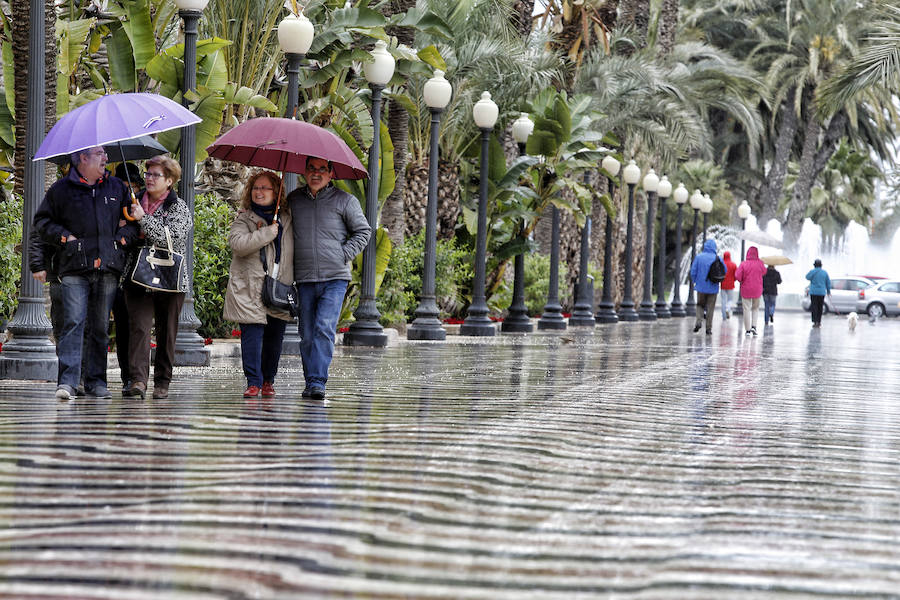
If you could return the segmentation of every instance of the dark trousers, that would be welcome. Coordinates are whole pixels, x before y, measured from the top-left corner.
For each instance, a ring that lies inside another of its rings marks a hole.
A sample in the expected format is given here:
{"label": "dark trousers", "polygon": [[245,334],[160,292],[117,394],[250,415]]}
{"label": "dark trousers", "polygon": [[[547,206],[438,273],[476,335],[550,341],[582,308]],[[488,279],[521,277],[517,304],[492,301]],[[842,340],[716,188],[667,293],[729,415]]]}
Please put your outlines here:
{"label": "dark trousers", "polygon": [[705,319],[706,331],[711,331],[717,294],[709,294],[697,292],[696,311],[696,316],[695,327],[700,325],[704,320],[704,310],[705,312]]}
{"label": "dark trousers", "polygon": [[124,289],[120,287],[117,290],[113,304],[112,310],[115,327],[115,331],[116,351],[123,387],[127,385],[131,379],[128,359],[129,351],[129,321]]}
{"label": "dark trousers", "polygon": [[241,342],[242,362],[244,373],[247,379],[247,385],[261,387],[264,382],[274,383],[281,354],[284,334],[287,322],[268,315],[266,324],[240,324],[241,332]]}
{"label": "dark trousers", "polygon": [[137,285],[125,283],[125,300],[129,315],[129,337],[128,358],[131,381],[147,384],[149,375],[151,329],[155,323],[156,339],[156,350],[154,358],[154,386],[168,387],[172,378],[176,339],[180,314],[185,297],[185,293],[151,292]]}
{"label": "dark trousers", "polygon": [[822,318],[825,295],[816,295],[810,294],[811,312],[812,322],[815,324],[820,324]]}
{"label": "dark trousers", "polygon": [[62,276],[61,287],[63,307],[63,327],[57,342],[58,372],[58,384],[71,386],[75,390],[83,378],[87,394],[106,389],[106,375],[109,315],[117,284],[117,278],[113,273],[97,270],[84,274]]}

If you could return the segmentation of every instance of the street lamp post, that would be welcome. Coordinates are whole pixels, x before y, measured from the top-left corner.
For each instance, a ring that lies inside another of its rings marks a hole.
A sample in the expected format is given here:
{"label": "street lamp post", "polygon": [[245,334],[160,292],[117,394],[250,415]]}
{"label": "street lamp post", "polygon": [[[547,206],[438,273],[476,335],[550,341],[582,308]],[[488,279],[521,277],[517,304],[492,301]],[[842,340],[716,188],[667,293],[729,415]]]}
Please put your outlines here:
{"label": "street lamp post", "polygon": [[645,227],[645,253],[643,291],[642,299],[638,313],[640,320],[655,321],[657,317],[652,298],[653,252],[653,247],[656,205],[656,195],[660,179],[651,167],[643,180],[642,184],[647,197],[647,207]]}
{"label": "street lamp post", "polygon": [[485,91],[473,108],[474,121],[481,131],[481,145],[480,176],[475,263],[475,276],[473,286],[473,300],[468,310],[467,316],[460,328],[460,335],[475,336],[494,336],[497,330],[489,318],[485,294],[486,247],[487,227],[487,202],[489,167],[489,147],[490,135],[497,120],[499,108],[491,99],[491,94]]}
{"label": "street lamp post", "polygon": [[[524,252],[519,252],[514,259],[514,280],[512,301],[506,318],[501,325],[501,332],[518,332],[529,333],[534,329],[529,316],[525,302],[524,287],[524,262],[525,256]],[[520,156],[524,156],[526,152],[526,143],[534,128],[534,124],[526,113],[521,113],[520,117],[513,122],[512,129],[512,135],[518,146]],[[524,236],[524,230],[520,229],[519,235]]]}
{"label": "street lamp post", "polygon": [[[202,324],[194,310],[193,286],[194,274],[194,234],[192,229],[188,232],[187,249],[185,260],[189,283],[180,315],[175,345],[175,364],[179,366],[208,366],[210,359],[210,354],[197,330]],[[187,107],[189,103],[188,93],[196,89],[196,57],[198,30],[197,25],[208,0],[175,0],[175,4],[184,23],[184,70],[182,103]],[[196,124],[181,128],[180,161],[182,175],[179,185],[179,193],[193,216],[195,206],[194,189],[196,166],[195,154],[196,134]]]}
{"label": "street lamp post", "polygon": [[[613,222],[610,213],[606,210],[604,251],[603,284],[601,301],[598,305],[598,310],[595,316],[595,321],[602,323],[618,323],[618,317],[612,297],[612,246]],[[608,187],[611,203],[614,196],[615,185],[613,178],[618,175],[621,165],[619,161],[608,154],[601,162],[601,166],[607,174]]]}
{"label": "street lamp post", "polygon": [[354,313],[354,321],[344,335],[343,341],[346,346],[358,346],[381,347],[387,346],[387,336],[379,322],[380,316],[375,299],[375,263],[377,248],[377,233],[380,163],[380,128],[382,91],[393,76],[396,61],[387,50],[385,42],[379,39],[371,53],[373,60],[364,64],[364,73],[372,91],[372,105],[373,141],[369,149],[368,166],[368,182],[366,198],[365,214],[371,229],[371,234],[363,253],[363,270],[361,280],[361,290],[359,303]]}
{"label": "street lamp post", "polygon": [[551,246],[548,296],[542,314],[537,323],[538,330],[563,330],[567,327],[562,311],[558,296],[558,274],[559,268],[560,218],[559,209],[553,204],[551,210]]}
{"label": "street lamp post", "polygon": [[[299,74],[301,64],[312,43],[314,34],[314,27],[302,12],[297,15],[290,14],[280,22],[277,29],[279,46],[284,53],[287,60],[287,66],[286,70],[288,78],[287,87],[288,94],[285,117],[294,118],[299,99]],[[299,323],[295,318],[295,326],[287,328],[283,339],[282,354],[287,355],[299,355],[301,338],[299,334]],[[296,188],[297,174],[285,172],[283,177],[285,194],[292,192]]]}
{"label": "street lamp post", "polygon": [[703,238],[704,244],[707,239],[708,217],[714,206],[713,202],[708,194],[704,194],[704,203],[701,209],[703,216]]}
{"label": "street lamp post", "polygon": [[45,94],[45,2],[31,2],[29,18],[28,78],[24,178],[24,193],[21,276],[21,288],[16,311],[8,327],[13,336],[0,353],[0,379],[35,380],[56,380],[58,367],[54,344],[49,341],[51,326],[45,311],[42,284],[31,276],[27,248],[33,225],[33,218],[43,195],[45,161],[31,161],[44,136],[45,126],[44,112]]}
{"label": "street lamp post", "polygon": [[658,184],[657,193],[659,198],[660,214],[660,239],[657,272],[657,300],[655,306],[655,311],[658,318],[669,318],[672,316],[665,299],[665,276],[666,246],[667,238],[666,234],[667,224],[667,202],[672,193],[672,186],[665,174]]}
{"label": "street lamp post", "polygon": [[682,183],[680,183],[673,194],[673,198],[677,205],[676,232],[676,252],[674,286],[673,299],[670,308],[671,317],[686,317],[686,312],[680,300],[681,276],[682,250],[682,240],[683,206],[688,201],[689,193]]}
{"label": "street lamp post", "polygon": [[[696,189],[689,199],[690,205],[693,210],[693,222],[691,232],[691,265],[696,255],[696,237],[698,221],[698,216],[700,209],[703,204],[703,196],[699,189]],[[694,297],[694,287],[693,282],[689,277],[689,286],[688,297],[684,307],[689,314],[693,314],[696,304]]]}
{"label": "street lamp post", "polygon": [[579,278],[576,293],[576,302],[568,325],[580,327],[594,327],[595,323],[593,312],[593,279],[588,275],[590,247],[590,240],[592,221],[589,213],[585,219],[581,234],[579,274]]}
{"label": "street lamp post", "polygon": [[[746,200],[743,200],[738,209],[738,215],[742,223],[742,233],[746,228],[746,222],[751,214],[751,209]],[[735,304],[732,314],[737,315],[742,315],[743,313],[742,303],[738,297],[738,300]],[[745,246],[745,241],[742,236],[741,243],[741,251],[739,263],[744,260]]]}
{"label": "street lamp post", "polygon": [[623,321],[636,321],[640,318],[635,310],[632,294],[633,260],[633,230],[634,208],[634,189],[640,178],[640,169],[632,158],[623,171],[624,182],[628,185],[628,204],[626,236],[625,265],[624,297],[618,312],[619,319]]}
{"label": "street lamp post", "polygon": [[444,77],[443,71],[436,70],[433,77],[425,83],[423,93],[425,102],[431,113],[430,151],[429,158],[429,184],[426,211],[423,286],[419,305],[415,312],[416,317],[407,332],[407,338],[413,340],[445,340],[446,332],[439,319],[439,312],[436,302],[435,285],[437,208],[440,116],[452,97],[452,86]]}

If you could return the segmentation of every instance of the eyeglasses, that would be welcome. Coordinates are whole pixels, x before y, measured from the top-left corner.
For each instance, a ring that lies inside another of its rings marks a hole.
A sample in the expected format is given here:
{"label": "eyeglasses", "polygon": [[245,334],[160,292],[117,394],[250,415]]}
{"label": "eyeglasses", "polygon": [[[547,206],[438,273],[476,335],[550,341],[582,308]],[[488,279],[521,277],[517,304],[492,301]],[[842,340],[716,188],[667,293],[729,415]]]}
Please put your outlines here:
{"label": "eyeglasses", "polygon": [[254,192],[258,192],[273,191],[274,189],[273,187],[265,186],[254,186],[250,189]]}
{"label": "eyeglasses", "polygon": [[331,170],[329,166],[326,165],[321,167],[307,166],[305,170],[309,173],[315,173],[326,174]]}
{"label": "eyeglasses", "polygon": [[157,178],[164,177],[164,173],[145,172],[144,174],[144,178],[147,179],[152,179]]}

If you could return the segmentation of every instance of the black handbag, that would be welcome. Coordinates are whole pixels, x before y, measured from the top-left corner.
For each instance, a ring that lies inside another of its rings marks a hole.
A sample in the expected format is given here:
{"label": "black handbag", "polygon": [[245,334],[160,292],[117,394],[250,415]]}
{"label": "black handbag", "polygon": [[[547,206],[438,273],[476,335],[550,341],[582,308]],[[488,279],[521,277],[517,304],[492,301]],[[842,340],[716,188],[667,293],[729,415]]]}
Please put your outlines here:
{"label": "black handbag", "polygon": [[133,283],[153,291],[177,293],[187,291],[182,288],[185,267],[184,256],[173,251],[170,232],[166,226],[167,248],[160,248],[154,245],[141,247],[138,253],[130,278]]}
{"label": "black handbag", "polygon": [[277,277],[280,263],[276,262],[273,267],[272,274],[270,276],[265,255],[265,247],[260,250],[260,257],[263,267],[265,273],[262,288],[262,301],[264,305],[270,308],[287,312],[293,317],[299,316],[299,298],[297,290],[294,284],[286,284],[278,280]]}

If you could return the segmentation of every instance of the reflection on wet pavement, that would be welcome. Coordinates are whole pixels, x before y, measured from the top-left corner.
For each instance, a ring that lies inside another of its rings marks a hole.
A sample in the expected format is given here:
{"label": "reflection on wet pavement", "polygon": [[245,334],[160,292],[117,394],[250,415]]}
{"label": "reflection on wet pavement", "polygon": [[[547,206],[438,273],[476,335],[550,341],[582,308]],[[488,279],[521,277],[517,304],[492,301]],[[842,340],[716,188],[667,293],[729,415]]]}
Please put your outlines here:
{"label": "reflection on wet pavement", "polygon": [[895,399],[900,376],[899,322],[887,320],[849,332],[840,318],[825,319],[822,330],[811,330],[805,314],[779,314],[777,325],[754,339],[738,335],[736,322],[716,323],[713,337],[691,334],[689,319],[597,327],[593,334],[538,335],[409,344],[381,350],[339,348],[326,402],[301,401],[302,374],[296,357],[285,357],[275,400],[243,400],[239,359],[226,359],[210,369],[178,369],[169,400],[83,400],[58,404],[52,384],[0,381],[0,598],[230,598],[665,598],[669,599],[796,598],[900,598],[900,409]]}

